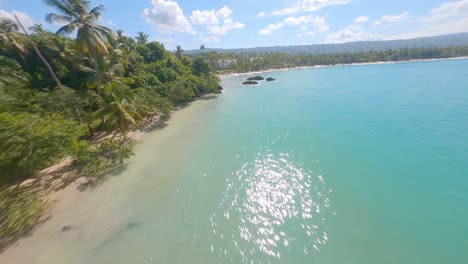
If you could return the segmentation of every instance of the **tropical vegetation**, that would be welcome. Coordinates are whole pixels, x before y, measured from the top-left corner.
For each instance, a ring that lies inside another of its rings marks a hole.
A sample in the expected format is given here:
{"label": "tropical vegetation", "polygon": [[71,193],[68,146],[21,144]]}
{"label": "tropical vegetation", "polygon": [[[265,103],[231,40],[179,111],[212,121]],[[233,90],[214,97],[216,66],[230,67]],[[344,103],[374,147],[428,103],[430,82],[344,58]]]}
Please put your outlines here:
{"label": "tropical vegetation", "polygon": [[179,46],[176,53],[167,51],[162,44],[149,40],[149,36],[141,31],[133,38],[125,35],[121,30],[115,31],[100,24],[100,19],[104,10],[102,4],[93,8],[87,0],[44,0],[55,11],[45,16],[48,22],[61,25],[57,32],[48,32],[40,24],[26,30],[19,21],[0,20],[0,231],[0,247],[34,224],[44,209],[34,188],[20,183],[65,158],[71,158],[82,176],[97,179],[132,155],[133,140],[127,135],[129,131],[145,124],[148,120],[168,118],[174,106],[189,101],[200,95],[219,92],[219,81],[212,69],[203,59],[186,57]]}

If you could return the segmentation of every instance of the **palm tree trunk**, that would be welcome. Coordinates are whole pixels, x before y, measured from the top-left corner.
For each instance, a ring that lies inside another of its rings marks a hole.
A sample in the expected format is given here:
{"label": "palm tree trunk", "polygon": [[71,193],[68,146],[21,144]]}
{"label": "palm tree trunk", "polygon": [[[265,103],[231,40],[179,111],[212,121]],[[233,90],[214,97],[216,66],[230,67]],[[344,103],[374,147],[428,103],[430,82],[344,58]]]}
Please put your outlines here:
{"label": "palm tree trunk", "polygon": [[49,71],[55,82],[57,83],[58,87],[62,87],[62,85],[59,79],[58,78],[50,65],[40,52],[36,45],[34,41],[28,33],[16,15],[14,15],[15,18],[18,24],[22,29],[24,33],[28,38],[30,40],[33,47],[35,51],[45,65]]}

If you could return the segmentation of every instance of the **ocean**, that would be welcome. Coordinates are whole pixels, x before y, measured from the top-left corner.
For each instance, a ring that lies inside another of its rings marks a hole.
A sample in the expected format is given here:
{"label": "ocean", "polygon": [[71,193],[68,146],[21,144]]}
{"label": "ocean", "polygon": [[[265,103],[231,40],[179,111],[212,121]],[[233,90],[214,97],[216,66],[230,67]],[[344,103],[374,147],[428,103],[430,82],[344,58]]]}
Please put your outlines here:
{"label": "ocean", "polygon": [[[136,148],[136,154],[127,165],[67,211],[56,216],[54,225],[42,232],[42,243],[31,244],[22,255],[33,263],[276,263],[364,264],[385,263],[411,264],[468,263],[468,59],[312,68],[262,73],[263,77],[274,77],[276,82],[263,82],[258,86],[240,85],[249,75],[227,77],[222,80],[224,94],[204,98],[176,112],[167,123],[144,136]],[[68,232],[61,232],[62,224],[77,227]]]}

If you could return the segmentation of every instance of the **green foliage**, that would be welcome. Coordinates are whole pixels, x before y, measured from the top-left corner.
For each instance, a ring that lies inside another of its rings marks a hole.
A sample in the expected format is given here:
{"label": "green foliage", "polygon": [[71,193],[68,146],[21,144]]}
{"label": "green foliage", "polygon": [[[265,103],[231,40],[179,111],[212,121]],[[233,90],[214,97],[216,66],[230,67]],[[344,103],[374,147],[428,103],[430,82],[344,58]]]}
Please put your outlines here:
{"label": "green foliage", "polygon": [[168,119],[173,108],[173,104],[166,98],[161,96],[156,92],[151,89],[139,89],[135,91],[136,95],[135,99],[135,103],[138,108],[138,112],[144,117],[160,116],[164,119]]}
{"label": "green foliage", "polygon": [[38,221],[45,209],[45,203],[39,198],[39,194],[28,188],[14,188],[8,188],[0,189],[0,248],[15,240],[19,234],[29,231]]}
{"label": "green foliage", "polygon": [[84,128],[73,121],[65,118],[59,115],[52,115],[45,118],[37,115],[25,113],[18,114],[6,113],[0,113],[0,120],[0,160],[0,182],[10,181],[13,176],[20,175],[24,175],[45,167],[51,165],[58,160],[71,153],[72,142],[80,136],[84,134]]}
{"label": "green foliage", "polygon": [[90,145],[85,142],[80,142],[75,145],[75,156],[79,162],[83,164],[83,175],[90,177],[98,177],[103,175],[112,168],[123,163],[127,159],[133,155],[133,149],[135,141],[125,136],[122,137],[108,138],[93,146]]}
{"label": "green foliage", "polygon": [[210,73],[210,68],[209,64],[205,62],[205,60],[199,57],[194,60],[193,70],[195,75],[199,77],[206,76]]}
{"label": "green foliage", "polygon": [[[59,12],[47,15],[48,22],[60,22],[61,26],[56,34],[46,31],[40,24],[32,27],[30,37],[18,32],[18,25],[12,21],[0,21],[0,187],[9,186],[67,156],[75,157],[85,175],[97,178],[110,170],[114,166],[122,163],[131,156],[134,142],[125,136],[127,131],[155,117],[168,118],[175,104],[183,103],[205,93],[217,92],[218,80],[205,60],[195,60],[184,55],[180,46],[175,54],[167,51],[161,43],[148,41],[149,36],[139,31],[136,39],[127,36],[120,30],[116,34],[110,29],[99,24],[104,6],[90,7],[90,1],[80,0],[45,0],[46,4]],[[41,204],[34,193],[19,188],[18,193],[0,193],[0,248],[4,237],[11,237],[33,224],[41,213]],[[92,143],[97,133],[107,139]],[[68,37],[77,33],[73,38]]]}

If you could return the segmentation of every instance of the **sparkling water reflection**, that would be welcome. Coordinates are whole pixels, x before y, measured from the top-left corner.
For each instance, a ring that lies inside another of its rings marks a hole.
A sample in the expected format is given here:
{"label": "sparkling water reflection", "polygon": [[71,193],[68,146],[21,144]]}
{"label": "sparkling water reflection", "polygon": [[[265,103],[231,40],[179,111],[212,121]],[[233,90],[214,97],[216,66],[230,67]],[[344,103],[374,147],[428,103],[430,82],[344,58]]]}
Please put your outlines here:
{"label": "sparkling water reflection", "polygon": [[[306,170],[302,163],[296,164],[291,160],[298,160],[294,154],[286,153],[273,154],[270,150],[265,153],[259,153],[253,161],[242,164],[239,170],[234,173],[232,178],[227,180],[227,185],[224,198],[220,203],[217,211],[210,218],[212,229],[212,240],[214,245],[225,245],[226,248],[211,246],[211,250],[223,257],[233,253],[240,254],[244,263],[249,263],[255,254],[260,251],[268,258],[280,259],[282,254],[294,250],[308,255],[318,251],[327,244],[328,239],[327,230],[327,217],[334,214],[330,211],[330,200],[329,196],[332,190],[326,186],[323,175],[314,175],[312,171]],[[227,226],[236,226],[237,230],[224,229]],[[221,240],[230,240],[225,243],[217,243]]]}

